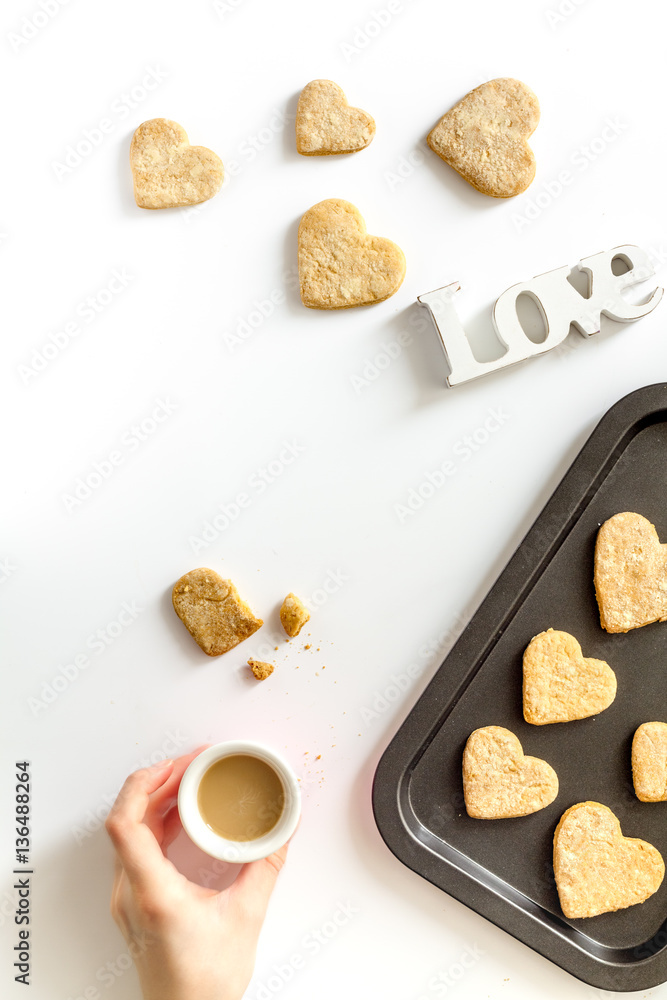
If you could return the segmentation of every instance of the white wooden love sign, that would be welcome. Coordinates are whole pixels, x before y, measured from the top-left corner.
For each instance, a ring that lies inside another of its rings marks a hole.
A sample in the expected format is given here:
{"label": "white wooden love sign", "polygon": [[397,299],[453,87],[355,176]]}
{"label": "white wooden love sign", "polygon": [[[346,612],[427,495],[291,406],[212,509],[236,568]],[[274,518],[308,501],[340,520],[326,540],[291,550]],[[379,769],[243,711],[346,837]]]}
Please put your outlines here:
{"label": "white wooden love sign", "polygon": [[[600,332],[600,320],[603,315],[619,322],[635,321],[653,311],[662,298],[663,288],[656,288],[644,303],[632,305],[623,298],[622,291],[655,274],[647,253],[637,246],[626,244],[582,259],[576,267],[588,277],[587,295],[580,293],[568,279],[572,268],[566,265],[508,288],[495,302],[492,315],[495,332],[507,351],[498,359],[487,362],[477,362],[455,309],[454,298],[460,287],[458,281],[419,296],[418,301],[429,310],[439,335],[451,371],[446,383],[451,386],[466,382],[552,350],[564,341],[572,324],[584,338]],[[527,336],[517,314],[517,301],[521,295],[528,295],[537,305],[544,324],[545,337],[537,344]],[[614,273],[614,265],[618,260],[625,268],[624,273]]]}

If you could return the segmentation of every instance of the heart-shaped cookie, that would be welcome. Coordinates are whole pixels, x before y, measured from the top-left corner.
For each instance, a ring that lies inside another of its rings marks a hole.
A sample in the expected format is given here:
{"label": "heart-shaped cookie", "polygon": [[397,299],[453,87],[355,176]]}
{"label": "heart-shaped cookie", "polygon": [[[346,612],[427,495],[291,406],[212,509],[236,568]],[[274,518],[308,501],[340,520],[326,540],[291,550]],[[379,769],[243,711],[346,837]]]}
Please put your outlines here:
{"label": "heart-shaped cookie", "polygon": [[597,802],[588,801],[575,804],[563,814],[554,834],[553,864],[561,907],[565,916],[570,919],[590,917],[628,907],[643,902],[657,891],[663,880],[665,868],[662,856],[656,848],[643,840],[623,837],[619,820],[609,808]]}
{"label": "heart-shaped cookie", "polygon": [[534,637],[524,652],[523,661],[523,710],[525,720],[535,726],[583,719],[604,711],[614,700],[617,687],[615,674],[605,661],[584,657],[579,642],[569,633],[550,628]]}
{"label": "heart-shaped cookie", "polygon": [[137,128],[132,139],[130,151],[130,163],[133,175],[135,200],[139,207],[149,209],[190,206],[206,201],[218,192],[224,180],[224,170],[222,162],[216,154],[206,147],[190,145],[185,131],[178,123],[161,118],[145,121]]}
{"label": "heart-shaped cookie", "polygon": [[488,726],[474,731],[467,740],[463,756],[463,784],[466,809],[471,818],[486,819],[499,819],[525,816],[541,809],[553,802],[558,793],[558,778],[553,768],[544,760],[524,755],[520,740],[509,730],[496,726]]}
{"label": "heart-shaped cookie", "polygon": [[224,579],[216,572],[207,568],[198,568],[187,573],[178,580],[173,589],[172,600],[175,611],[192,636],[207,655],[216,656],[223,654],[251,635],[262,626],[263,621],[255,616],[249,607],[240,597],[232,581]]}
{"label": "heart-shaped cookie", "polygon": [[394,294],[402,283],[405,273],[405,258],[400,248],[388,239],[368,235],[362,215],[354,205],[341,199],[328,199],[313,206],[302,217],[298,233],[298,263],[301,297],[303,304],[310,308],[323,309],[341,309],[380,302]]}
{"label": "heart-shaped cookie", "polygon": [[468,93],[462,100],[443,116],[430,133],[427,140],[430,148],[480,192],[496,198],[508,198],[520,194],[529,186],[535,175],[535,157],[527,141],[537,126],[540,116],[539,103],[534,93],[523,82],[510,78],[498,78],[485,83]]}
{"label": "heart-shaped cookie", "polygon": [[376,128],[374,119],[363,110],[349,105],[342,89],[331,80],[315,80],[308,83],[301,93],[298,104],[295,124],[297,152],[307,156],[351,153],[362,149],[369,145],[375,134]]}
{"label": "heart-shaped cookie", "polygon": [[660,543],[656,529],[647,519],[637,513],[623,512],[613,516],[602,525],[597,535],[594,563],[594,580],[602,627],[609,633],[625,632],[654,622],[667,620],[667,545]]}
{"label": "heart-shaped cookie", "polygon": [[633,781],[636,795],[639,800],[645,802],[654,802],[667,801],[667,724],[660,722],[647,722],[639,726],[634,735],[631,754]]}

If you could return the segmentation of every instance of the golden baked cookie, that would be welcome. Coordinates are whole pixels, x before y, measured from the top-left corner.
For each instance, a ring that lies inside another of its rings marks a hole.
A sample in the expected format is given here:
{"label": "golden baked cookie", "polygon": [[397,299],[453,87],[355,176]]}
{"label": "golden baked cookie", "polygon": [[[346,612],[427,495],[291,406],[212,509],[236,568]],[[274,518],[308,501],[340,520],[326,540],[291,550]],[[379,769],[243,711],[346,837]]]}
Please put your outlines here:
{"label": "golden baked cookie", "polygon": [[254,676],[259,680],[267,679],[274,672],[274,666],[268,662],[255,660],[251,658],[247,661]]}
{"label": "golden baked cookie", "polygon": [[597,802],[588,801],[575,804],[566,810],[556,828],[554,836],[553,864],[560,902],[564,915],[571,919],[590,917],[628,907],[643,902],[657,891],[663,880],[665,869],[662,856],[656,848],[643,840],[623,837],[619,820],[609,808]]}
{"label": "golden baked cookie", "polygon": [[297,596],[290,592],[284,600],[279,612],[281,623],[287,635],[293,638],[297,636],[305,623],[310,619],[310,615],[306,607],[303,603]]}
{"label": "golden baked cookie", "polygon": [[660,722],[646,722],[639,726],[633,737],[631,758],[634,789],[638,799],[644,802],[654,802],[667,801],[667,724]]}
{"label": "golden baked cookie", "polygon": [[527,141],[537,127],[540,116],[539,103],[534,93],[522,82],[511,78],[498,78],[485,83],[468,93],[461,101],[445,114],[431,131],[427,140],[430,148],[459,173],[465,180],[482,193],[497,198],[513,197],[525,191],[535,176],[535,157]]}
{"label": "golden baked cookie", "polygon": [[605,661],[584,657],[579,642],[569,633],[550,628],[534,637],[524,652],[523,661],[523,711],[526,722],[537,725],[567,722],[596,715],[608,708],[615,698],[617,686],[615,674]]}
{"label": "golden baked cookie", "polygon": [[405,258],[400,248],[388,239],[368,235],[362,215],[354,205],[341,199],[328,199],[313,206],[302,217],[298,233],[298,263],[301,300],[306,307],[318,309],[339,309],[371,304],[385,300],[398,290],[405,275]]}
{"label": "golden baked cookie", "polygon": [[463,786],[466,809],[470,817],[481,819],[499,819],[525,816],[548,806],[558,795],[558,777],[553,768],[544,760],[524,755],[520,740],[509,730],[496,726],[488,726],[474,731],[467,740],[463,755]]}
{"label": "golden baked cookie", "polygon": [[204,652],[211,656],[218,656],[228,651],[257,631],[263,624],[240,597],[236,588],[230,580],[226,580],[213,570],[206,568],[198,568],[187,573],[178,580],[173,589],[172,598],[174,608],[178,616]]}
{"label": "golden baked cookie", "polygon": [[342,89],[331,80],[313,80],[302,91],[298,102],[295,126],[296,134],[296,146],[298,153],[308,156],[352,153],[365,148],[372,141],[376,129],[374,119],[363,110],[349,105]]}
{"label": "golden baked cookie", "polygon": [[667,620],[667,544],[661,544],[655,527],[645,518],[637,513],[622,512],[605,521],[598,532],[595,549],[594,568],[594,580],[602,627],[609,633],[625,632],[654,622]]}
{"label": "golden baked cookie", "polygon": [[130,149],[130,163],[133,175],[135,200],[139,207],[149,209],[190,206],[206,201],[219,191],[224,179],[224,170],[222,162],[216,154],[206,147],[190,145],[186,131],[176,122],[161,118],[146,121],[137,128],[133,136]]}

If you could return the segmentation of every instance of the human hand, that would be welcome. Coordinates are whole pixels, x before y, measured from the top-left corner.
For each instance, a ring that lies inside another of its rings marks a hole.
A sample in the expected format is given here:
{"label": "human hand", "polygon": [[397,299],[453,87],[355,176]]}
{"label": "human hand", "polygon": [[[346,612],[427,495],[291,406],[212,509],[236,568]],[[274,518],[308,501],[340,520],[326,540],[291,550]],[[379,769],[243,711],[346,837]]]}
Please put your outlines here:
{"label": "human hand", "polygon": [[107,819],[106,828],[116,850],[116,870],[110,909],[135,959],[144,1000],[241,1000],[253,974],[257,942],[273,887],[287,855],[287,845],[265,859],[245,864],[233,884],[221,892],[189,882],[164,854],[182,827],[175,800],[184,771],[205,746],[188,755],[134,772],[127,778]]}

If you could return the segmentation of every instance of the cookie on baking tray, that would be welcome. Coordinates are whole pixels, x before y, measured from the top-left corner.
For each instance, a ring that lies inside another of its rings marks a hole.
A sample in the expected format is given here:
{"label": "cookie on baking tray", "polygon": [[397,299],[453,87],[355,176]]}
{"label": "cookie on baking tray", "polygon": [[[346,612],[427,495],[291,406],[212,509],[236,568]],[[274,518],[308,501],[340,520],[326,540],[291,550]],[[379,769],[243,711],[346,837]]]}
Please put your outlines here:
{"label": "cookie on baking tray", "polygon": [[545,761],[535,757],[525,756],[519,739],[509,730],[496,726],[488,726],[475,730],[468,738],[463,755],[463,783],[465,804],[469,817],[480,819],[499,819],[525,816],[541,809],[553,802],[558,793],[558,778],[553,768]]}
{"label": "cookie on baking tray", "polygon": [[623,836],[619,820],[609,808],[597,802],[587,801],[575,804],[564,812],[555,831],[553,845],[553,862],[557,888],[563,914],[570,919],[590,917],[640,904],[657,891],[663,880],[665,869],[662,856],[657,849],[645,841]]}
{"label": "cookie on baking tray", "polygon": [[639,513],[623,512],[615,515],[603,523],[598,532],[594,560],[594,580],[602,627],[609,633],[625,632],[654,622],[667,620],[667,544],[661,544],[655,526]]}
{"label": "cookie on baking tray", "polygon": [[637,729],[633,738],[631,756],[634,789],[638,799],[643,802],[656,802],[667,801],[667,724],[657,721],[643,723]]}
{"label": "cookie on baking tray", "polygon": [[584,657],[579,642],[569,633],[550,628],[534,637],[524,652],[523,661],[523,711],[526,722],[537,725],[567,722],[596,715],[608,708],[615,698],[617,686],[615,673],[605,661]]}

